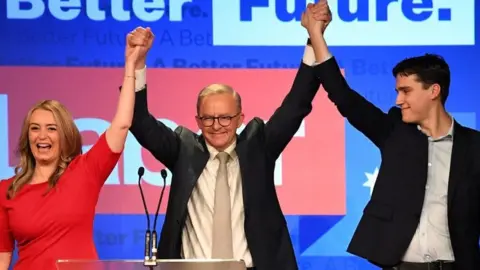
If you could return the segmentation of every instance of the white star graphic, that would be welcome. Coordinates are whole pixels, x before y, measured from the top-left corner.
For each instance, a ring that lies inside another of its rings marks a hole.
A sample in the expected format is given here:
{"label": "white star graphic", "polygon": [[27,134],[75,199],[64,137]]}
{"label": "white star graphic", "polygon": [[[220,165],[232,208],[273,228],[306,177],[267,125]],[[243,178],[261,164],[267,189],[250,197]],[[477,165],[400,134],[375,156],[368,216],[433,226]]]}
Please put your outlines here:
{"label": "white star graphic", "polygon": [[376,167],[373,173],[371,173],[365,172],[365,176],[367,177],[367,181],[363,183],[363,186],[366,187],[370,188],[370,194],[371,196],[375,185],[375,184],[379,171],[378,167]]}

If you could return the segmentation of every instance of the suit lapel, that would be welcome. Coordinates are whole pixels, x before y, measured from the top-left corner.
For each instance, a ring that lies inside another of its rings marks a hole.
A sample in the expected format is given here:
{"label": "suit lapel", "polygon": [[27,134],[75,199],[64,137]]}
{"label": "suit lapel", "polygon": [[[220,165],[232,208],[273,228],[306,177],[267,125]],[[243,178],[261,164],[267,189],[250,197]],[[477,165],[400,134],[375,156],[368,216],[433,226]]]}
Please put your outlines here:
{"label": "suit lapel", "polygon": [[179,211],[178,215],[179,219],[177,221],[180,226],[183,227],[185,221],[188,201],[195,186],[208,161],[209,157],[209,153],[204,140],[203,136],[198,136],[192,148],[187,149],[188,153],[189,151],[188,157],[189,156],[188,160],[184,167],[182,165],[181,168],[186,168],[187,172],[184,172],[186,176],[184,181],[179,182],[179,192],[175,199],[180,206],[182,207]]}
{"label": "suit lapel", "polygon": [[197,142],[197,143],[193,150],[194,152],[192,156],[194,157],[193,161],[192,162],[193,178],[191,180],[191,184],[196,184],[197,181],[204,169],[207,163],[210,156],[209,152],[208,150],[203,136],[199,136]]}
{"label": "suit lapel", "polygon": [[197,141],[192,150],[193,152],[191,155],[192,158],[191,165],[189,168],[189,178],[184,189],[185,193],[184,194],[188,201],[193,190],[208,161],[210,155],[205,143],[203,136],[198,136]]}
{"label": "suit lapel", "polygon": [[255,179],[251,176],[248,164],[248,144],[245,138],[245,132],[242,132],[237,138],[237,145],[235,150],[238,157],[241,176],[242,188],[242,195],[244,204],[244,208],[246,216],[249,214],[247,212],[249,200],[247,198],[249,184],[248,183],[248,179]]}
{"label": "suit lapel", "polygon": [[450,209],[454,198],[456,189],[458,185],[462,180],[466,180],[466,157],[469,144],[468,141],[467,134],[462,126],[455,122],[454,126],[454,130],[452,151],[450,168],[448,190],[448,209]]}

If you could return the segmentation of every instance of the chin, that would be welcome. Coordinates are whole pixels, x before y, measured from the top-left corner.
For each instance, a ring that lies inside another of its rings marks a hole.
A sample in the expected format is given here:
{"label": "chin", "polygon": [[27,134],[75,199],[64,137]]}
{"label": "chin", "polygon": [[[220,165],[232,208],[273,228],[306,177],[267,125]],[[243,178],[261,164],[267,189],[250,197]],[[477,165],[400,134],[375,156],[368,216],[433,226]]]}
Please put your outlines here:
{"label": "chin", "polygon": [[402,113],[402,121],[406,123],[411,123],[412,121],[412,117],[409,115],[405,113]]}
{"label": "chin", "polygon": [[222,149],[226,147],[228,143],[228,140],[225,138],[211,138],[208,143],[212,146],[217,149]]}
{"label": "chin", "polygon": [[36,163],[45,164],[49,164],[53,162],[53,160],[56,160],[52,157],[36,157],[35,160]]}
{"label": "chin", "polygon": [[403,122],[409,124],[417,124],[418,122],[417,120],[411,117],[402,117]]}
{"label": "chin", "polygon": [[402,116],[402,121],[405,123],[410,123],[409,118],[404,116]]}
{"label": "chin", "polygon": [[209,140],[212,144],[222,142],[226,140],[227,136],[225,133],[220,133],[218,134],[208,134],[208,138]]}
{"label": "chin", "polygon": [[45,164],[49,164],[53,162],[59,158],[59,156],[55,153],[34,153],[35,162]]}
{"label": "chin", "polygon": [[226,146],[227,142],[223,140],[213,140],[215,141],[211,141],[213,142],[211,143],[213,147],[218,148],[222,148]]}

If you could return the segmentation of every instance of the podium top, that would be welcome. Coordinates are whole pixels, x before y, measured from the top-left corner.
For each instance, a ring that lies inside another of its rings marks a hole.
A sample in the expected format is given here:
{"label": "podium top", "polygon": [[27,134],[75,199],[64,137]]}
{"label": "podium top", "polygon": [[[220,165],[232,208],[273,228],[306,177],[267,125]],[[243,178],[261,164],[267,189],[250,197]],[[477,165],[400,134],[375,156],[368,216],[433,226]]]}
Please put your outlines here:
{"label": "podium top", "polygon": [[143,260],[57,260],[57,270],[137,270],[153,269],[168,270],[246,270],[246,266],[243,260],[220,260],[212,259],[208,260],[200,259],[173,259],[169,260],[157,260],[156,265],[145,265]]}

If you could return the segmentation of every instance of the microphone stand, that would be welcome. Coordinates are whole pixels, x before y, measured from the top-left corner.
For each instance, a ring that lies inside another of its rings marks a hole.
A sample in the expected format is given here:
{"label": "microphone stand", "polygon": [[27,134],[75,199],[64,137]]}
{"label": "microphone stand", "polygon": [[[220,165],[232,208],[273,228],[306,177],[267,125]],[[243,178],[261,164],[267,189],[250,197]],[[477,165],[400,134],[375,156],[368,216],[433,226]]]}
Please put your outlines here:
{"label": "microphone stand", "polygon": [[[160,198],[159,199],[156,210],[155,215],[154,223],[152,233],[150,230],[150,219],[142,187],[141,186],[141,179],[145,171],[144,167],[139,167],[138,172],[138,184],[143,204],[147,219],[147,229],[145,235],[145,247],[144,266],[148,267],[153,270],[153,267],[157,266],[157,236],[156,227],[158,215],[163,198],[164,191],[166,186],[167,171],[164,169],[161,170],[161,175],[163,179],[163,185]],[[152,248],[150,252],[150,244]]]}
{"label": "microphone stand", "polygon": [[152,236],[152,260],[155,261],[155,265],[156,265],[157,253],[157,235],[156,228],[158,215],[163,198],[164,193],[166,185],[167,170],[163,169],[161,170],[161,174],[163,181],[163,185],[160,197],[157,206],[153,225]]}

